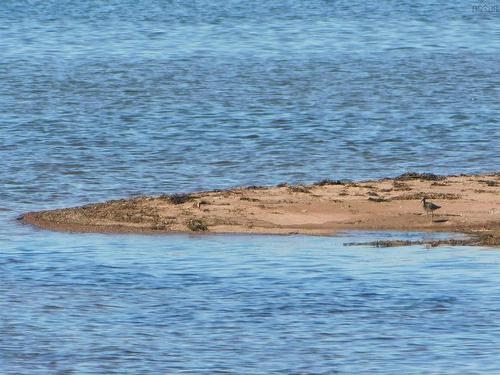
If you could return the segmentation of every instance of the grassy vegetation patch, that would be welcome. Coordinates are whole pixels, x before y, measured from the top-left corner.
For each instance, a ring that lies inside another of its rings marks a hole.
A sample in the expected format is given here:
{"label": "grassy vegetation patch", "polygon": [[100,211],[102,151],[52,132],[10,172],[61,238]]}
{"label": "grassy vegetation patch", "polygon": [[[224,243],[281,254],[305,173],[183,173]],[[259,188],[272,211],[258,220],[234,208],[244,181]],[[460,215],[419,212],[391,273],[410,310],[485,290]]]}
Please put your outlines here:
{"label": "grassy vegetation patch", "polygon": [[425,197],[428,199],[435,199],[452,200],[456,200],[461,198],[461,196],[457,194],[449,193],[445,193],[423,192],[418,192],[416,193],[412,193],[400,195],[393,198],[391,199],[396,200],[414,200],[421,199]]}
{"label": "grassy vegetation patch", "polygon": [[397,180],[417,180],[415,179],[430,181],[438,181],[443,180],[447,177],[429,173],[428,173],[407,172],[395,178]]}
{"label": "grassy vegetation patch", "polygon": [[346,182],[339,180],[324,179],[317,182],[313,183],[313,186],[320,186],[337,185],[345,185],[346,183]]}
{"label": "grassy vegetation patch", "polygon": [[310,188],[306,186],[301,184],[296,184],[298,185],[294,185],[288,186],[289,191],[293,192],[308,193],[310,192]]}
{"label": "grassy vegetation patch", "polygon": [[160,199],[164,199],[168,201],[170,203],[176,205],[185,203],[190,201],[194,199],[194,198],[191,194],[181,193],[177,193],[168,195],[167,194],[160,196]]}
{"label": "grassy vegetation patch", "polygon": [[192,219],[188,221],[187,225],[188,229],[189,229],[194,232],[203,231],[208,231],[208,227],[207,226],[202,220],[198,219]]}

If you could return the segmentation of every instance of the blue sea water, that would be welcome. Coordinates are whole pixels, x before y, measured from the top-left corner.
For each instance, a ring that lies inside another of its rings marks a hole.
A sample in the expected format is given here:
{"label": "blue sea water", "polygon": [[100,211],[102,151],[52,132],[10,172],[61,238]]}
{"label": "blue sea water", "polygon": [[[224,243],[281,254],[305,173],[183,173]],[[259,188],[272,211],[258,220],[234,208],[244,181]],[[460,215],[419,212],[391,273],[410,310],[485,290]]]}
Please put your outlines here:
{"label": "blue sea water", "polygon": [[500,97],[499,8],[495,2],[461,1],[450,3],[424,1],[378,2],[312,0],[256,1],[64,1],[0,1],[0,324],[0,374],[74,374],[217,373],[240,374],[425,373],[500,374],[499,252],[475,248],[421,248],[379,249],[344,247],[343,243],[394,235],[409,237],[421,234],[346,233],[336,237],[222,236],[147,236],[50,233],[18,224],[15,219],[21,212],[69,206],[128,196],[284,182],[310,182],[325,178],[365,179],[392,176],[411,170],[448,174],[497,171],[500,160]]}

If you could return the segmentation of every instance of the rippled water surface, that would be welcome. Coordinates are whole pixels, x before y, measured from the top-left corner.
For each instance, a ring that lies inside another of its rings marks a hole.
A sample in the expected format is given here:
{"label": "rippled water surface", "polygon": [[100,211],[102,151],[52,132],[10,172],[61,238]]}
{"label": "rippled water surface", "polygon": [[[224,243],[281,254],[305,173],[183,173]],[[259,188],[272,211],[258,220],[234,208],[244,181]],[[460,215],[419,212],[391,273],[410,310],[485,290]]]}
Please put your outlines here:
{"label": "rippled water surface", "polygon": [[374,233],[355,233],[333,238],[234,236],[130,236],[48,233],[17,224],[15,217],[25,211],[61,207],[134,195],[283,182],[310,182],[324,178],[377,178],[414,170],[441,173],[497,171],[500,164],[499,14],[494,2],[437,2],[281,1],[127,1],[0,1],[0,303],[0,374],[115,374],[224,373],[238,374],[427,373],[500,373],[500,322],[499,256],[496,251],[472,248],[404,248],[384,250],[342,246],[344,242],[370,240]]}
{"label": "rippled water surface", "polygon": [[0,257],[1,370],[3,374],[44,373],[106,374],[183,373],[299,373],[303,374],[370,373],[419,374],[423,373],[490,374],[499,372],[500,312],[500,257],[496,251],[467,248],[442,248],[429,250],[424,248],[379,249],[347,248],[341,245],[347,238],[312,237],[232,236],[193,237],[179,236],[131,236],[56,234],[19,229],[29,236],[21,243],[7,243]]}
{"label": "rippled water surface", "polygon": [[495,171],[500,163],[500,135],[498,119],[500,96],[498,37],[500,32],[499,15],[494,12],[475,12],[467,0],[444,6],[425,1],[367,5],[356,1],[186,1],[94,1],[79,2],[54,0],[41,2],[3,1],[0,6],[0,119],[2,138],[1,184],[9,186],[8,196],[23,200],[28,192],[47,198],[54,194],[86,200],[93,192],[107,190],[104,196],[224,187],[243,184],[272,184],[278,182],[309,182],[322,177],[359,179],[395,175],[411,169],[448,173]]}

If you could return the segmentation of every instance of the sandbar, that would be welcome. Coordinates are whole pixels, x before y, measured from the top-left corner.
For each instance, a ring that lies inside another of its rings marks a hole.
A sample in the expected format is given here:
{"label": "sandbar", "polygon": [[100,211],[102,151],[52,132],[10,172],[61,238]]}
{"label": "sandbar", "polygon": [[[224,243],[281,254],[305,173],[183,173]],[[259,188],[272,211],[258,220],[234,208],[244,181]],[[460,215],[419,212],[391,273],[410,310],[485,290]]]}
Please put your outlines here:
{"label": "sandbar", "polygon": [[[439,176],[434,174],[409,172],[398,177],[356,182],[333,180],[325,180],[309,185],[290,185],[285,183],[270,187],[250,186],[221,190],[156,196],[152,197],[142,196],[104,202],[77,207],[27,213],[18,217],[22,222],[50,230],[78,232],[117,233],[223,233],[332,235],[341,231],[353,230],[386,231],[430,231],[466,233],[470,235],[469,244],[500,246],[500,173],[469,175]],[[441,207],[433,216],[427,214],[422,208],[420,200],[424,196]]]}

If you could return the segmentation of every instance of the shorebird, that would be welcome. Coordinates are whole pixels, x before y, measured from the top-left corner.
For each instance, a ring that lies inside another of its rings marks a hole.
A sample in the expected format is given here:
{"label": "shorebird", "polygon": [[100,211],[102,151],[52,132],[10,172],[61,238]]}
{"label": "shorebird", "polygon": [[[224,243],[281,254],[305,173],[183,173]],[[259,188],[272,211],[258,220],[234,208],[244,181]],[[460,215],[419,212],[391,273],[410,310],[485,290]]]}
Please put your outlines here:
{"label": "shorebird", "polygon": [[428,202],[424,196],[421,201],[423,207],[426,212],[427,216],[430,211],[432,219],[433,221],[433,212],[438,209],[442,207],[440,206],[439,206],[429,201]]}

